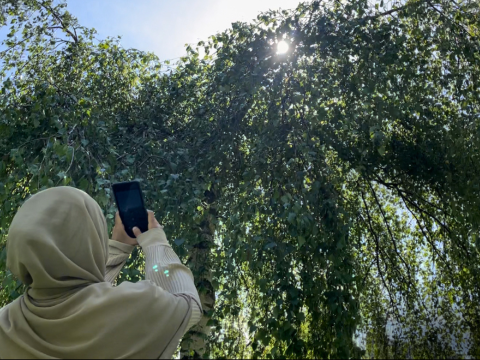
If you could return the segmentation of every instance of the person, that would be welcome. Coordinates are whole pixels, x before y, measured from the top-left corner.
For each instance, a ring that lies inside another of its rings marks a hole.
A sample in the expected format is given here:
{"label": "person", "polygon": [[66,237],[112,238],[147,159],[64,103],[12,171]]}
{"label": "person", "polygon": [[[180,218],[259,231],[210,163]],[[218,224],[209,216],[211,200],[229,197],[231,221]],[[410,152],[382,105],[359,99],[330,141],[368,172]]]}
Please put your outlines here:
{"label": "person", "polygon": [[[185,332],[201,319],[202,309],[191,271],[181,263],[169,244],[163,229],[155,218],[153,212],[149,212],[149,230],[143,233],[135,227],[136,239],[128,237],[117,213],[111,241],[108,236],[106,220],[98,204],[85,192],[69,187],[58,187],[42,191],[29,198],[17,212],[10,226],[7,241],[7,266],[27,287],[26,293],[0,310],[0,358],[41,358],[45,359],[84,358],[171,358]],[[137,243],[142,247],[145,257],[145,268],[146,280],[135,283],[123,282],[118,286],[113,285],[114,281]]]}

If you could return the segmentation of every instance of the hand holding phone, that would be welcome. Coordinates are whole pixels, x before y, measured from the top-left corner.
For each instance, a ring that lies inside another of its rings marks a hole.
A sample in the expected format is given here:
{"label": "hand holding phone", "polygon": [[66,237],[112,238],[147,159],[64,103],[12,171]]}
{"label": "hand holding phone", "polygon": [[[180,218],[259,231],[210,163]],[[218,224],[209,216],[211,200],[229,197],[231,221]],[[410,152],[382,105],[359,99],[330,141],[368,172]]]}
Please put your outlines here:
{"label": "hand holding phone", "polygon": [[[139,245],[137,239],[131,237],[126,233],[125,228],[119,215],[119,214],[118,210],[115,216],[115,224],[113,228],[112,233],[111,239],[128,245],[135,246]],[[134,232],[136,232],[137,228],[134,228]]]}
{"label": "hand holding phone", "polygon": [[[129,245],[134,246],[138,245],[137,239],[129,236],[126,232],[118,211],[115,217],[115,225],[112,232],[112,240],[113,240]],[[158,222],[155,217],[153,211],[147,210],[148,216],[148,230],[156,228],[164,228]],[[136,237],[140,236],[143,233],[137,227],[133,227],[133,232]]]}

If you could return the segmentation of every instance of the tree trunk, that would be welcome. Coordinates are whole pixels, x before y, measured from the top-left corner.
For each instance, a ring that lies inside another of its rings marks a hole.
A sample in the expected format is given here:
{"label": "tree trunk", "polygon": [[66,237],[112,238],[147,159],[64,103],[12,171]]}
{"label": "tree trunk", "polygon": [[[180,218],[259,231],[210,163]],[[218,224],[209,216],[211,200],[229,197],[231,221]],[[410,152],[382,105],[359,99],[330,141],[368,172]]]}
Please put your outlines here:
{"label": "tree trunk", "polygon": [[211,257],[215,228],[214,219],[214,208],[210,205],[205,212],[205,218],[199,227],[199,232],[200,240],[195,246],[192,254],[188,261],[188,265],[192,271],[195,277],[195,283],[198,290],[203,310],[203,316],[199,323],[195,326],[185,335],[181,344],[180,359],[202,359],[205,355],[207,342],[206,342],[210,328],[207,324],[212,315],[215,303],[215,293],[212,284]]}

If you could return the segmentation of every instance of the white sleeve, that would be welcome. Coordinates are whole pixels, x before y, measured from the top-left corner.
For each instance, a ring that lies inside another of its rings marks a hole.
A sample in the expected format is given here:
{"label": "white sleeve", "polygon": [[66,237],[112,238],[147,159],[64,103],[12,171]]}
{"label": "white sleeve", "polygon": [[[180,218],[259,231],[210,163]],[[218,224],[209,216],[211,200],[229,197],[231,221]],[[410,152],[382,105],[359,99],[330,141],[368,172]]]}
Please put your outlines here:
{"label": "white sleeve", "polygon": [[192,272],[182,263],[169,244],[162,229],[153,229],[139,236],[138,240],[143,249],[146,258],[145,269],[146,279],[174,295],[181,295],[190,299],[192,311],[192,315],[186,328],[185,332],[189,330],[192,326],[199,322],[202,316],[203,312],[198,292],[195,286]]}

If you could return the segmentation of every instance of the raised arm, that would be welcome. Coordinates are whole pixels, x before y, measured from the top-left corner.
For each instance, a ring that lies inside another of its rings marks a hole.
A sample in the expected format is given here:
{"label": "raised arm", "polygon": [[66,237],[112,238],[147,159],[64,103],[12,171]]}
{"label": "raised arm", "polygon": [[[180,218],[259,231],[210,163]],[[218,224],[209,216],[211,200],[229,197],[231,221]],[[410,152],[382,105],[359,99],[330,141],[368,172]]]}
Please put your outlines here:
{"label": "raised arm", "polygon": [[197,290],[194,284],[194,279],[190,270],[184,266],[169,244],[165,233],[162,227],[155,218],[153,212],[149,211],[149,230],[142,234],[138,228],[133,229],[137,239],[130,238],[126,233],[118,213],[115,220],[115,225],[109,247],[109,259],[107,263],[106,281],[113,282],[128,258],[134,247],[138,244],[142,247],[146,258],[145,270],[146,274],[146,280],[151,282],[175,296],[179,296],[189,301],[192,309],[192,314],[188,324],[184,331],[186,331],[201,320],[203,312]]}
{"label": "raised arm", "polygon": [[126,244],[113,240],[109,240],[109,257],[107,262],[106,267],[105,281],[109,282],[113,284],[130,255],[135,247],[131,245]]}
{"label": "raised arm", "polygon": [[191,272],[180,260],[171,247],[162,228],[160,227],[152,229],[138,237],[138,241],[142,247],[146,258],[146,279],[154,283],[174,295],[182,296],[190,299],[192,310],[192,315],[184,332],[200,321],[202,314],[202,310],[198,293],[194,283],[194,279]]}

